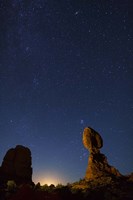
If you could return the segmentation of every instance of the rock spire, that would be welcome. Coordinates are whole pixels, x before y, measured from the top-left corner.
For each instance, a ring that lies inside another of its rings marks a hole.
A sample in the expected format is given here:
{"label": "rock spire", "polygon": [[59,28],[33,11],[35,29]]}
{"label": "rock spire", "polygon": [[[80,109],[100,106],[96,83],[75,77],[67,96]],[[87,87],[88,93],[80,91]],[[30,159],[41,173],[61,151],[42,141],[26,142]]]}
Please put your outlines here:
{"label": "rock spire", "polygon": [[83,136],[83,143],[85,147],[86,148],[87,148],[90,153],[88,161],[88,164],[86,172],[85,179],[88,180],[97,178],[105,176],[121,176],[121,175],[118,170],[114,168],[115,167],[109,165],[106,157],[104,154],[100,153],[100,147],[101,149],[103,145],[103,141],[102,138],[98,132],[97,132],[93,129],[89,127],[88,127],[84,129]]}

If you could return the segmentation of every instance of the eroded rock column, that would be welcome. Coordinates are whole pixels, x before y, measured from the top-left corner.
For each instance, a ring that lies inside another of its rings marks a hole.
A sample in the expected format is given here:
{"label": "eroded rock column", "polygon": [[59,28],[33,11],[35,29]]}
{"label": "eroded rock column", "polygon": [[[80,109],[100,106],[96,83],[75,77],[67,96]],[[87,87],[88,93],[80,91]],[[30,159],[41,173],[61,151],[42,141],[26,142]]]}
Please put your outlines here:
{"label": "eroded rock column", "polygon": [[87,148],[90,153],[88,161],[88,164],[85,177],[86,180],[94,179],[99,177],[106,176],[121,176],[121,175],[118,170],[108,164],[107,159],[105,155],[100,153],[100,147],[101,149],[103,145],[103,141],[102,138],[98,132],[97,132],[93,129],[89,127],[88,127],[84,129],[83,136],[83,143],[85,147],[86,148]]}

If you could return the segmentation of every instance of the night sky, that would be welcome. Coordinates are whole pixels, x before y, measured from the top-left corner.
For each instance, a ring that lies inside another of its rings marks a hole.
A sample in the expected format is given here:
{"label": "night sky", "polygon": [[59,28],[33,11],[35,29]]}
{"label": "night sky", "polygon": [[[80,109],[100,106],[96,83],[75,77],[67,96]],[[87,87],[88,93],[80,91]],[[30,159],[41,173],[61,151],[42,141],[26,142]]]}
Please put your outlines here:
{"label": "night sky", "polygon": [[100,133],[103,138],[104,146],[101,151],[108,157],[109,164],[115,166],[121,173],[126,174],[133,172],[133,0],[61,0],[0,0],[0,164],[6,152],[9,148],[14,147],[19,144],[29,147],[32,153],[33,181],[44,183],[64,183],[77,181],[84,177],[87,166],[89,152],[84,147],[82,143],[82,136],[83,130],[86,126],[90,126]]}

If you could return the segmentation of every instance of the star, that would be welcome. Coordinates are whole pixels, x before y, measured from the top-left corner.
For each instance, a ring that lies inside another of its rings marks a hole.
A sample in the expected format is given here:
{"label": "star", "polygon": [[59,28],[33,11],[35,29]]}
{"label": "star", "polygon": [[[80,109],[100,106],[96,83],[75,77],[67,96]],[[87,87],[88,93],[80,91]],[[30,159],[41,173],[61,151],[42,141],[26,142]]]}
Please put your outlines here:
{"label": "star", "polygon": [[84,120],[82,118],[80,121],[80,124],[84,124]]}
{"label": "star", "polygon": [[79,13],[79,11],[77,11],[73,14],[78,15]]}

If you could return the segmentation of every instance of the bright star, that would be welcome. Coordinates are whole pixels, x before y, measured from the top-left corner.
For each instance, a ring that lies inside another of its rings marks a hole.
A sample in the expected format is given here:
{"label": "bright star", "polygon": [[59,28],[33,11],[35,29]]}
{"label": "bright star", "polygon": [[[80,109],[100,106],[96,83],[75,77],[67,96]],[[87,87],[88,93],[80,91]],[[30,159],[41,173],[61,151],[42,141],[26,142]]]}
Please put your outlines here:
{"label": "bright star", "polygon": [[76,10],[75,15],[78,15],[79,13],[79,11],[77,11]]}

